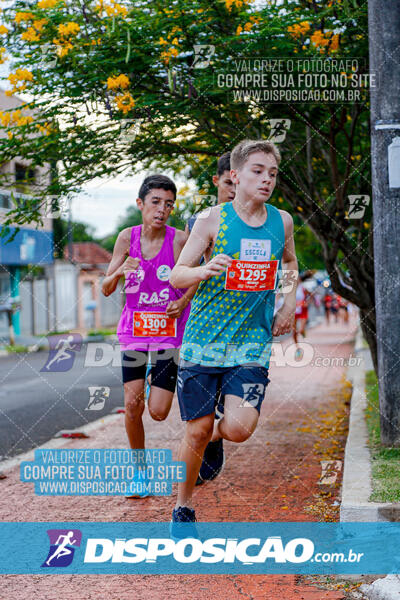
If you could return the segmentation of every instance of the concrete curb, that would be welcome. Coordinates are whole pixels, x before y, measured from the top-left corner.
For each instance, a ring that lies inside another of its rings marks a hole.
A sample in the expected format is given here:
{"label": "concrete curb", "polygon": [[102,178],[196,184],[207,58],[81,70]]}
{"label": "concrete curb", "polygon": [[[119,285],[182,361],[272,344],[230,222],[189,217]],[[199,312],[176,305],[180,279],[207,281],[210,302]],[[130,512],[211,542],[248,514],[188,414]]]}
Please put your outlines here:
{"label": "concrete curb", "polygon": [[[345,449],[340,518],[340,522],[375,522],[382,521],[387,522],[400,521],[400,503],[378,503],[369,501],[372,490],[371,458],[368,446],[368,435],[364,412],[367,404],[365,389],[365,375],[366,371],[365,360],[363,360],[360,366],[352,366],[348,368],[347,377],[352,383],[353,387],[351,402],[349,425],[349,432]],[[365,353],[365,349],[363,349],[361,329],[359,328],[356,338],[355,347],[355,354],[357,358],[362,358]]]}
{"label": "concrete curb", "polygon": [[382,579],[378,579],[369,585],[364,584],[358,589],[370,600],[400,600],[400,575],[390,574]]}
{"label": "concrete curb", "polygon": [[[38,337],[38,341],[30,344],[22,344],[17,341],[15,345],[22,345],[26,347],[26,352],[29,353],[49,350],[49,346],[47,338],[48,336],[43,336],[43,341],[39,341]],[[103,342],[109,340],[113,342],[118,340],[117,334],[110,334],[108,335],[99,335],[87,336],[82,339],[82,344],[93,342]],[[0,358],[3,357],[15,355],[17,356],[19,353],[8,351],[0,347]]]}

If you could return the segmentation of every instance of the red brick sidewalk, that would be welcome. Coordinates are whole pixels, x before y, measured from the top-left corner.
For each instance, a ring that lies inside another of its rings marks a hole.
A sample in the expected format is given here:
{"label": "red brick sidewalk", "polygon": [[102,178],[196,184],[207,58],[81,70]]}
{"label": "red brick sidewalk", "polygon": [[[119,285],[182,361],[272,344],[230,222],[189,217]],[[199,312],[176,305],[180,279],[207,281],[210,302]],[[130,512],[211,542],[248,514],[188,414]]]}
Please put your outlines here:
{"label": "red brick sidewalk", "polygon": [[[334,519],[337,511],[334,501],[337,496],[337,488],[324,495],[317,483],[321,475],[320,460],[327,457],[340,458],[344,440],[343,424],[337,428],[337,439],[331,434],[335,429],[335,422],[343,416],[338,414],[339,396],[343,387],[344,366],[307,367],[272,366],[270,373],[271,380],[256,432],[245,444],[226,443],[226,466],[222,475],[215,481],[196,489],[194,501],[200,521],[317,521],[325,517]],[[340,599],[344,597],[342,591],[328,591],[310,584],[305,578],[281,575],[223,576],[198,575],[186,576],[57,575],[13,576],[2,576],[0,591],[0,600],[12,600],[27,597],[31,600],[90,600],[166,599],[173,600],[227,600],[245,598],[256,600],[307,600]],[[1,483],[0,518],[5,521],[169,521],[174,499],[170,497],[132,500],[116,497],[91,498],[71,497],[34,497],[32,485],[19,482],[19,472],[16,467]],[[310,331],[307,341],[313,345],[316,356],[347,359],[353,348],[354,325],[323,325]],[[167,422],[155,423],[146,414],[147,447],[172,448],[175,456],[183,431],[176,400]],[[69,440],[64,446],[71,448],[127,447],[122,415],[111,424],[100,426],[87,440]],[[328,447],[337,449],[333,454]]]}

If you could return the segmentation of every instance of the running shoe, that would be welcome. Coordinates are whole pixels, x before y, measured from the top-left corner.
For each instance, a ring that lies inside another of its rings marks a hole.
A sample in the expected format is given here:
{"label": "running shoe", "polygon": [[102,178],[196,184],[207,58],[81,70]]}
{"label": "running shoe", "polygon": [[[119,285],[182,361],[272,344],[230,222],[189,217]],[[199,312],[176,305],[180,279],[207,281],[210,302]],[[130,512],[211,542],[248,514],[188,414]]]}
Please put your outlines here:
{"label": "running shoe", "polygon": [[196,519],[194,510],[184,506],[180,506],[172,511],[172,519],[170,525],[170,535],[174,540],[178,540],[188,538],[192,538],[199,539],[199,535],[195,525]]}
{"label": "running shoe", "polygon": [[199,477],[203,482],[215,479],[222,471],[224,466],[224,462],[223,439],[221,438],[214,442],[209,442],[205,450],[201,467],[200,468]]}

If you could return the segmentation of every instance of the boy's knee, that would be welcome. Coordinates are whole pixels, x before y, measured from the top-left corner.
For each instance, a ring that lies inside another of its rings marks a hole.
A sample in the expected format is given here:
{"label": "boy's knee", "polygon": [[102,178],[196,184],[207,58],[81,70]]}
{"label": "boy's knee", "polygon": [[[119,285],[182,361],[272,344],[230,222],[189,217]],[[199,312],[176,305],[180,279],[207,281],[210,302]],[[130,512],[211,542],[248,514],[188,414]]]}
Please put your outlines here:
{"label": "boy's knee", "polygon": [[227,431],[226,431],[228,439],[233,442],[240,443],[246,441],[253,433],[254,429],[249,429],[238,424],[234,424],[234,425],[227,427]]}
{"label": "boy's knee", "polygon": [[125,402],[125,413],[128,418],[132,420],[139,418],[143,414],[144,410],[144,402],[142,398],[135,396],[137,397],[128,397]]}
{"label": "boy's knee", "polygon": [[196,425],[198,426],[192,424],[188,426],[186,437],[189,444],[196,448],[202,448],[206,446],[210,440],[212,435],[213,429],[213,423],[209,424],[207,423],[199,425],[201,424]]}
{"label": "boy's knee", "polygon": [[152,408],[149,405],[149,413],[153,420],[158,421],[163,421],[167,418],[168,414],[169,411],[164,410],[160,410]]}

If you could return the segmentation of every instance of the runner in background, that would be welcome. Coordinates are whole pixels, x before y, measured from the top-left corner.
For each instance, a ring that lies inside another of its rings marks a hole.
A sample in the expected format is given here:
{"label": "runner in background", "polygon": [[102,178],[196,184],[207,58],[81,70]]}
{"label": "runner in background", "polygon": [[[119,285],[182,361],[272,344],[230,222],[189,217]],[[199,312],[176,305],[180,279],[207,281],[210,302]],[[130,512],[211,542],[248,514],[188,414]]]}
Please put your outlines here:
{"label": "runner in background", "polygon": [[331,309],[332,303],[332,295],[331,293],[328,289],[325,293],[323,300],[324,307],[326,320],[327,324],[329,324],[330,320]]}
{"label": "runner in background", "polygon": [[[296,302],[295,319],[293,329],[293,338],[297,347],[298,345],[298,338],[299,334],[304,338],[306,334],[306,327],[308,319],[308,307],[311,300],[310,292],[307,289],[303,284],[303,282],[310,278],[312,274],[309,272],[305,272],[299,276],[299,282],[296,291]],[[295,360],[299,360],[302,358],[303,352],[302,348],[296,347]]]}
{"label": "runner in background", "polygon": [[334,318],[335,323],[338,323],[339,317],[339,296],[335,293],[332,294],[331,308],[331,312]]}
{"label": "runner in background", "polygon": [[[235,184],[232,182],[230,174],[230,152],[227,152],[218,159],[217,168],[217,174],[212,177],[213,182],[217,189],[217,205],[227,202],[231,202],[235,196]],[[185,230],[188,235],[190,234],[196,221],[198,214],[195,214],[190,217],[186,226]]]}
{"label": "runner in background", "polygon": [[349,321],[348,304],[349,304],[347,300],[340,296],[338,296],[339,309],[339,313],[340,317],[343,321],[343,323],[347,325]]}

